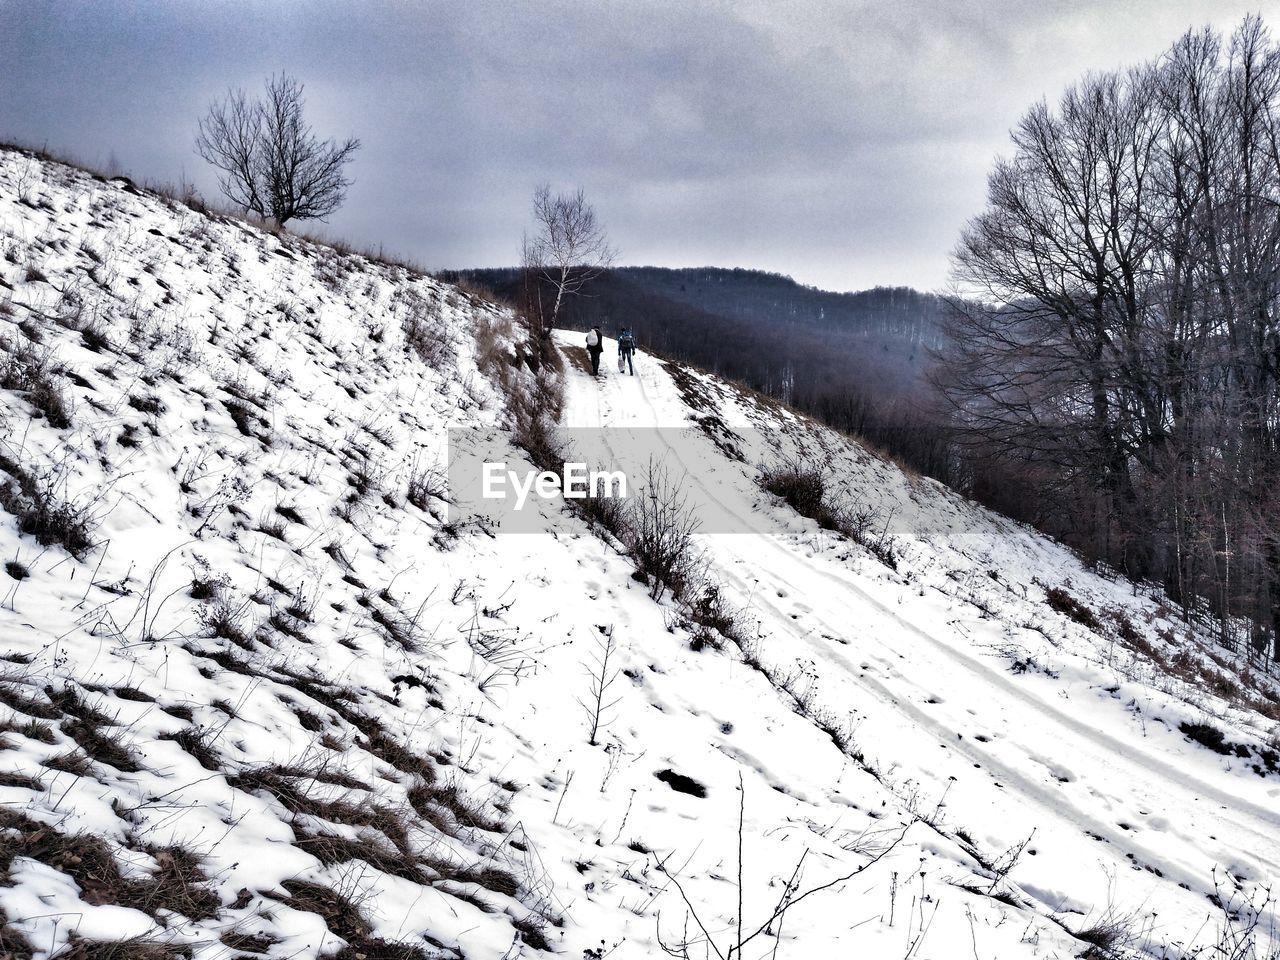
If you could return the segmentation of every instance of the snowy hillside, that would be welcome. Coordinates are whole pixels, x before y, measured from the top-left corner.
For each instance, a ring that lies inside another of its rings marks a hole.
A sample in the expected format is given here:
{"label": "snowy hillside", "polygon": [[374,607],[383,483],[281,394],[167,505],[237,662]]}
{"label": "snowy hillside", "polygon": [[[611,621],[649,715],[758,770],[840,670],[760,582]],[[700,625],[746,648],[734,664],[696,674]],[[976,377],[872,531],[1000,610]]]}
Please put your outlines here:
{"label": "snowy hillside", "polygon": [[[1280,705],[1270,681],[1207,643],[1149,591],[1089,572],[1065,550],[787,411],[696,372],[640,355],[636,377],[585,375],[578,334],[557,336],[568,365],[543,367],[543,387],[563,397],[564,443],[598,444],[582,456],[642,470],[636,429],[695,427],[666,463],[695,507],[724,511],[752,532],[698,534],[704,564],[698,597],[654,599],[620,540],[563,503],[541,504],[541,534],[502,534],[450,515],[444,472],[449,427],[488,437],[518,462],[511,397],[534,390],[535,374],[509,314],[478,297],[390,265],[215,217],[63,165],[0,151],[0,731],[0,957],[390,958],[609,957],[955,958],[1201,956],[1234,938],[1239,960],[1265,953],[1265,885],[1280,874],[1280,759],[1268,745]],[[792,459],[815,463],[862,523],[856,536],[824,529],[760,487],[760,467]]]}

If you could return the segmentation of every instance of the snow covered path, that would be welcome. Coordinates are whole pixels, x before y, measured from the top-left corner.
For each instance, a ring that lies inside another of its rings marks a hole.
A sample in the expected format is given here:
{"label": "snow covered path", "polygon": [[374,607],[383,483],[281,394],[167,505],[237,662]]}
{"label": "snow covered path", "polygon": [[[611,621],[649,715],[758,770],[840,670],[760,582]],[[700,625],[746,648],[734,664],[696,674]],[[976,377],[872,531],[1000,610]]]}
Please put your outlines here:
{"label": "snow covered path", "polygon": [[[761,625],[766,660],[806,671],[821,703],[854,716],[855,742],[898,795],[924,814],[942,804],[941,821],[996,855],[1035,833],[1011,877],[1048,912],[1078,912],[1095,920],[1108,909],[1155,914],[1154,930],[1173,941],[1190,934],[1207,915],[1214,866],[1263,884],[1280,875],[1280,815],[1275,782],[1191,743],[1177,729],[1180,703],[1101,668],[1093,655],[1047,644],[1045,637],[958,601],[943,585],[957,580],[955,564],[966,563],[984,577],[1046,583],[1097,580],[1064,550],[1018,550],[1019,543],[992,557],[971,536],[953,537],[947,556],[951,570],[910,568],[905,579],[830,538],[759,490],[751,464],[734,464],[707,438],[695,463],[683,444],[667,465],[684,479],[693,503],[716,502],[762,533],[703,535],[715,576]],[[575,370],[563,424],[572,428],[617,428],[616,439],[637,428],[684,427],[692,422],[685,397],[664,363],[640,355],[635,378],[610,370],[597,381]],[[725,395],[719,414],[732,424],[768,433],[768,426]],[[628,461],[628,448],[603,431],[607,457],[638,472],[644,464]],[[1004,652],[1014,644],[1040,666],[1014,674]],[[1030,623],[1045,610],[1041,602],[1026,599],[1019,623]],[[1124,594],[1123,586],[1101,582],[1094,588]],[[1115,904],[1100,903],[1097,892],[1110,889]],[[919,484],[924,496],[937,496],[930,485]]]}

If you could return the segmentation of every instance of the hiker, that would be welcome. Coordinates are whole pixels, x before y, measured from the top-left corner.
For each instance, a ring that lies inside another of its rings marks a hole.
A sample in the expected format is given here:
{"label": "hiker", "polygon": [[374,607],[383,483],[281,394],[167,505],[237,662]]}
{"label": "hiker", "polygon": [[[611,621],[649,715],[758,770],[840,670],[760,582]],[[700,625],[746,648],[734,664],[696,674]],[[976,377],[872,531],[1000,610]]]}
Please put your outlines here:
{"label": "hiker", "polygon": [[598,327],[593,326],[586,336],[586,347],[591,359],[592,371],[593,376],[598,377],[600,358],[603,348],[602,337]]}
{"label": "hiker", "polygon": [[629,369],[630,375],[634,377],[634,370],[633,357],[635,346],[634,336],[630,328],[623,327],[618,337],[618,364],[619,374]]}

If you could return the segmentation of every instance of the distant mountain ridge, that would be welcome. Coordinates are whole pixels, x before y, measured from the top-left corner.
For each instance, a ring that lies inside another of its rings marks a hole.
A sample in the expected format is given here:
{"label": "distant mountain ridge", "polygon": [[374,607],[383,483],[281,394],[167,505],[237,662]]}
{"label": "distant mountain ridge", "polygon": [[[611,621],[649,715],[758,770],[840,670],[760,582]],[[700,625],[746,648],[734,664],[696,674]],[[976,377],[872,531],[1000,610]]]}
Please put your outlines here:
{"label": "distant mountain ridge", "polygon": [[[567,326],[584,326],[599,323],[606,327],[641,324],[645,312],[662,314],[678,307],[694,311],[686,317],[701,324],[723,319],[777,326],[798,323],[830,328],[846,333],[899,339],[919,346],[937,345],[940,321],[947,302],[940,296],[901,286],[879,286],[858,292],[836,292],[805,285],[787,275],[749,268],[707,266],[683,268],[648,266],[614,267],[585,287],[581,298],[567,302]],[[517,268],[483,268],[441,272],[445,279],[467,278],[505,295],[515,293],[518,276]]]}
{"label": "distant mountain ridge", "polygon": [[618,268],[616,272],[671,300],[711,312],[771,322],[792,321],[905,338],[916,343],[930,345],[937,342],[938,322],[946,303],[939,296],[906,287],[878,287],[856,292],[834,292],[802,284],[787,275],[751,269],[714,267],[676,268],[642,266]]}
{"label": "distant mountain ridge", "polygon": [[[632,266],[612,268],[586,285],[578,296],[566,299],[559,326],[582,331],[597,324],[608,337],[624,327],[632,328],[641,347],[729,378],[800,409],[841,430],[852,432],[904,459],[919,471],[946,481],[949,461],[943,436],[920,407],[927,394],[924,383],[934,347],[939,346],[946,301],[940,296],[903,287],[879,287],[855,293],[836,293],[805,286],[784,275],[745,268]],[[440,280],[474,282],[515,303],[520,299],[520,273],[514,267],[443,272]],[[552,296],[549,290],[541,294],[545,304]]]}

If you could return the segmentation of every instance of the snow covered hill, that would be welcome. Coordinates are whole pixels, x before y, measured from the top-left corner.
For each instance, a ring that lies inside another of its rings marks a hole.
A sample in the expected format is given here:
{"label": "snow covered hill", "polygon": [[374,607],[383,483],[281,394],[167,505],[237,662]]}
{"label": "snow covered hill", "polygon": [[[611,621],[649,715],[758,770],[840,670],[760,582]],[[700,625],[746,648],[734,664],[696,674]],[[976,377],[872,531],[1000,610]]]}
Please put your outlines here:
{"label": "snow covered hill", "polygon": [[[585,375],[577,335],[556,336],[567,363],[541,366],[541,385],[560,399],[564,445],[639,474],[663,428],[686,428],[666,459],[693,509],[726,513],[744,531],[696,534],[703,565],[696,591],[655,601],[622,541],[571,503],[539,503],[538,534],[502,534],[451,509],[444,471],[450,426],[522,460],[519,402],[538,385],[530,352],[505,309],[397,266],[272,233],[17,151],[0,151],[0,895],[0,957],[506,958],[555,954],[585,960],[655,956],[949,958],[1164,956],[1266,956],[1266,885],[1280,873],[1279,758],[1269,744],[1280,701],[1269,678],[1220,649],[1147,589],[1092,573],[1065,550],[782,408],[679,365],[640,355],[636,377]],[[855,507],[856,530],[829,531],[760,487],[761,471],[789,461],[820,465],[830,496]]]}

